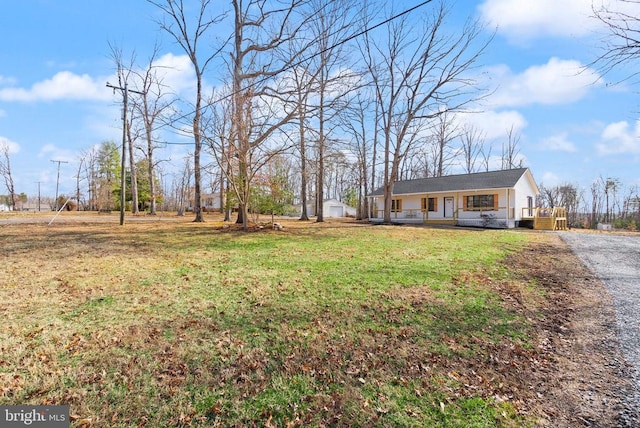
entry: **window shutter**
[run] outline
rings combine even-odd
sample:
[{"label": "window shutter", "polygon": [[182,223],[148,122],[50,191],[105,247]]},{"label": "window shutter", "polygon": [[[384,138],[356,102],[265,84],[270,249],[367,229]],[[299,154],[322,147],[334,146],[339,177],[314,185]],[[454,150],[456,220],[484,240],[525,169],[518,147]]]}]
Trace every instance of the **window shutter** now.
[{"label": "window shutter", "polygon": [[437,212],[438,210],[438,198],[436,198],[438,197],[434,198],[434,205],[433,203],[434,208],[434,212]]},{"label": "window shutter", "polygon": [[498,204],[499,196],[498,194],[494,194],[493,197],[493,210],[497,211],[498,209]]}]

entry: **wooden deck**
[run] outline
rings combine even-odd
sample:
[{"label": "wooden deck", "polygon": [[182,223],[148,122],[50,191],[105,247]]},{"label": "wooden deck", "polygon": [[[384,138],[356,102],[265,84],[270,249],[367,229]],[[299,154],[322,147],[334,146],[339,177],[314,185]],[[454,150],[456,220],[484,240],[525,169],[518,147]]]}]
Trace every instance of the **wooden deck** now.
[{"label": "wooden deck", "polygon": [[534,208],[523,208],[522,215],[523,220],[533,220],[533,228],[536,230],[567,230],[567,220],[566,209],[565,207],[543,208],[536,207]]}]

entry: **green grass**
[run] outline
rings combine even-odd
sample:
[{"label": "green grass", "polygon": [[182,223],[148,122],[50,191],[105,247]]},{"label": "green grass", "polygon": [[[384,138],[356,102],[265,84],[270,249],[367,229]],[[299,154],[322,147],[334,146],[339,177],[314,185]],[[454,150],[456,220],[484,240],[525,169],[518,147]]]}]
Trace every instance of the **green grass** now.
[{"label": "green grass", "polygon": [[528,346],[525,319],[508,309],[491,285],[510,278],[500,262],[506,254],[516,251],[526,242],[526,235],[507,231],[474,231],[395,227],[291,227],[282,232],[239,233],[216,230],[211,225],[181,224],[161,227],[128,226],[127,230],[93,226],[54,232],[34,226],[29,234],[5,227],[0,238],[10,275],[0,280],[5,321],[0,329],[2,347],[0,404],[46,403],[71,405],[71,413],[91,420],[94,426],[116,427],[155,426],[505,426],[526,424],[528,419],[503,402],[497,402],[490,391],[502,380],[491,380],[490,355],[493,346]]}]

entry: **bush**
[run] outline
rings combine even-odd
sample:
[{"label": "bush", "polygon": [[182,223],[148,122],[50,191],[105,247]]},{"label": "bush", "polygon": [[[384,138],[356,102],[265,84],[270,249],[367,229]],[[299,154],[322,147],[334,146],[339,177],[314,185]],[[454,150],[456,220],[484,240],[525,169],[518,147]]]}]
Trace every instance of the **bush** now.
[{"label": "bush", "polygon": [[638,227],[638,223],[636,222],[635,218],[627,217],[625,218],[618,218],[613,221],[613,227],[616,229],[622,229],[630,231],[640,231]]}]

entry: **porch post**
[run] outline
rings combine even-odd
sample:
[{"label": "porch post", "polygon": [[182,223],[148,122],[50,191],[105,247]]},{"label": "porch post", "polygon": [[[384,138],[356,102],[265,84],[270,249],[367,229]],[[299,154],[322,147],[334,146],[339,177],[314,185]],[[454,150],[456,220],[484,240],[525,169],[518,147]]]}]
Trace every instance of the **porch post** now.
[{"label": "porch post", "polygon": [[425,196],[426,200],[425,198],[426,205],[425,208],[426,218],[426,222],[428,222],[429,218],[429,195],[428,192]]}]

